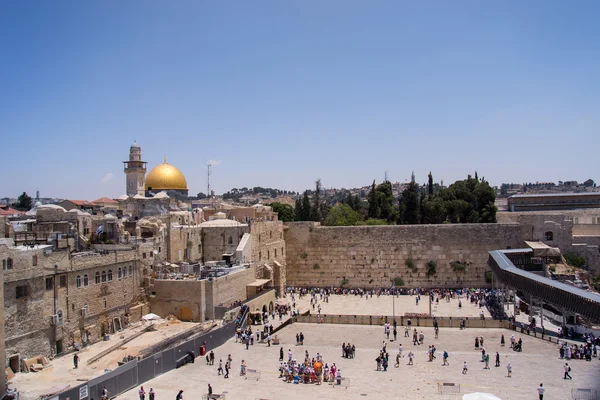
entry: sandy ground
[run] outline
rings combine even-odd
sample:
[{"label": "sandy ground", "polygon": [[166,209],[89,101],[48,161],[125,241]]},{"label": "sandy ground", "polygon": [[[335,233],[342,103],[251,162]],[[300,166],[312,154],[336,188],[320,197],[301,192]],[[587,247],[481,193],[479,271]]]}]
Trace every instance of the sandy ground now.
[{"label": "sandy ground", "polygon": [[[379,297],[375,296],[367,300],[365,297],[350,295],[330,295],[328,304],[319,299],[318,304],[321,304],[321,314],[371,315],[393,315],[394,307],[395,302],[395,311],[396,315],[402,315],[408,313],[418,313],[429,314],[428,296],[422,296],[418,306],[416,304],[416,296],[405,295],[395,296],[383,295]],[[449,303],[442,299],[437,306],[434,302],[431,308],[433,316],[448,317],[479,317],[479,312],[483,310],[486,317],[490,317],[489,311],[484,307],[480,309],[478,305],[472,304],[464,298],[462,298],[462,309],[458,307],[458,299],[451,299]],[[299,307],[301,311],[311,309],[311,314],[317,314],[317,305],[313,310],[310,304],[310,296],[303,296],[300,300],[296,294],[296,307]],[[287,298],[291,303],[291,296],[288,294]]]},{"label": "sandy ground", "polygon": [[[305,349],[312,356],[319,352],[329,364],[336,363],[342,370],[343,376],[349,378],[349,386],[338,387],[283,383],[277,372],[280,346],[253,345],[247,350],[233,339],[215,350],[217,362],[213,367],[201,361],[169,372],[143,384],[147,392],[151,386],[157,393],[157,399],[174,398],[179,389],[184,390],[184,399],[201,399],[210,382],[215,392],[225,394],[227,399],[337,399],[382,398],[429,399],[450,398],[438,393],[438,382],[460,383],[461,394],[479,391],[493,393],[505,400],[522,400],[537,399],[536,387],[542,382],[546,388],[546,399],[570,399],[571,388],[592,388],[600,384],[600,361],[594,358],[592,362],[571,360],[573,380],[563,380],[563,366],[565,361],[558,359],[558,345],[515,333],[516,338],[522,337],[524,352],[516,354],[508,346],[500,348],[500,338],[503,333],[508,344],[511,331],[499,329],[471,329],[441,328],[439,339],[434,339],[433,328],[423,328],[425,343],[421,346],[413,346],[408,338],[399,338],[404,347],[404,354],[411,350],[416,353],[414,366],[407,366],[407,358],[403,358],[398,369],[393,367],[393,362],[387,372],[377,372],[375,359],[384,338],[383,327],[366,326],[302,324],[298,323],[287,327],[278,333],[286,359],[288,349],[292,350],[294,358],[303,359]],[[491,353],[490,370],[484,370],[480,352],[473,345],[475,336],[484,336],[486,350]],[[217,375],[218,359],[226,359],[228,354],[232,354],[233,364],[230,380]],[[351,342],[357,346],[356,359],[341,358],[341,342]],[[239,376],[239,366],[242,359],[247,362],[248,368],[260,371],[259,381],[254,375],[246,379]],[[427,347],[435,343],[437,359],[432,362],[427,362]],[[125,400],[138,400],[137,387],[118,397]],[[302,331],[305,336],[305,346],[295,346],[295,333]],[[443,350],[449,351],[450,366],[441,366]],[[393,361],[397,352],[397,343],[388,343],[390,357]],[[501,368],[494,367],[494,357],[497,350],[501,356]],[[513,366],[513,377],[508,379],[506,366],[509,361]],[[468,363],[468,374],[462,375],[463,361]]]},{"label": "sandy ground", "polygon": [[145,333],[90,365],[86,364],[88,360],[122,340],[121,336],[126,338],[143,329],[146,325],[135,328],[126,329],[121,334],[113,335],[109,341],[96,343],[78,352],[80,359],[78,369],[74,369],[73,360],[73,353],[51,360],[51,366],[43,371],[36,373],[17,373],[10,383],[10,387],[19,389],[23,400],[34,400],[54,386],[75,385],[80,384],[77,379],[83,379],[87,380],[103,374],[106,369],[114,369],[118,367],[118,362],[128,355],[136,356],[140,350],[189,329],[193,328],[198,323],[179,322],[173,323],[160,322],[156,324],[157,330]]}]

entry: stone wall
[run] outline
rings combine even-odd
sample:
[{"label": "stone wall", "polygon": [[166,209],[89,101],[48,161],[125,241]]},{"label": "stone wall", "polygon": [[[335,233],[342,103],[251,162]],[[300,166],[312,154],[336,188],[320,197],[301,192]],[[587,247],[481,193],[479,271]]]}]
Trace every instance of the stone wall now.
[{"label": "stone wall", "polygon": [[207,280],[155,280],[154,285],[151,289],[150,304],[150,311],[164,318],[171,314],[175,315],[179,318],[183,318],[182,309],[185,314],[184,306],[191,310],[193,321],[200,322],[206,320],[206,300],[205,302],[206,291],[205,287]]},{"label": "stone wall", "polygon": [[[0,362],[7,360],[6,356],[5,347],[5,333],[4,310],[4,293],[3,276],[3,272],[0,268]],[[4,366],[0,370],[0,397],[2,397],[6,390],[6,376]],[[0,225],[3,223],[0,219]]]},{"label": "stone wall", "polygon": [[172,224],[170,229],[169,242],[170,246],[169,250],[168,259],[169,263],[177,263],[185,261],[193,263],[201,261],[203,256],[202,235],[202,227],[195,225],[182,225]]},{"label": "stone wall", "polygon": [[207,283],[207,288],[210,292],[212,288],[212,300],[214,306],[218,306],[223,305],[227,306],[232,304],[235,300],[245,300],[247,297],[247,291],[246,286],[256,280],[254,267],[250,267],[212,280]]},{"label": "stone wall", "polygon": [[286,286],[286,242],[284,236],[284,226],[282,221],[263,221],[261,222],[253,222],[251,226],[252,252],[252,259],[256,266],[257,278],[271,279],[274,286],[281,294]]},{"label": "stone wall", "polygon": [[[513,224],[453,224],[431,225],[393,226],[324,227],[311,223],[289,223],[284,232],[287,249],[287,286],[341,286],[342,282],[347,287],[390,287],[392,279],[398,277],[403,279],[405,287],[486,287],[485,274],[487,270],[488,251],[510,247],[517,248],[524,245],[521,236],[521,227]],[[432,259],[436,264],[436,273],[428,278],[426,264]],[[466,264],[465,272],[454,270],[450,263],[456,261]],[[406,264],[407,260],[412,260],[416,268],[413,272]]]},{"label": "stone wall", "polygon": [[243,224],[236,226],[211,226],[202,228],[202,234],[203,261],[217,261],[222,259],[222,254],[229,253],[235,254],[236,249],[244,234],[249,232],[249,226]]}]

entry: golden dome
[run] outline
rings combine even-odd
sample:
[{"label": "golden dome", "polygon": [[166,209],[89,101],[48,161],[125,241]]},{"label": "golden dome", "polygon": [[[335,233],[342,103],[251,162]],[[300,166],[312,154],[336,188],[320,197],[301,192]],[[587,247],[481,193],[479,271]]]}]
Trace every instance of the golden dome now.
[{"label": "golden dome", "polygon": [[165,158],[164,163],[156,166],[149,172],[145,179],[145,189],[154,191],[159,190],[188,190],[186,179],[179,169],[167,163]]}]

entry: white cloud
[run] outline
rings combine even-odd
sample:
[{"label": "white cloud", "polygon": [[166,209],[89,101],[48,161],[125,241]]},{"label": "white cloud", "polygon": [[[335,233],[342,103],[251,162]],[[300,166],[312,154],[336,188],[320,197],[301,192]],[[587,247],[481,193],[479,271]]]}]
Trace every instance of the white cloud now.
[{"label": "white cloud", "polygon": [[108,173],[103,176],[103,177],[100,181],[100,183],[106,183],[110,181],[114,178],[114,174],[112,173]]},{"label": "white cloud", "polygon": [[213,166],[219,165],[223,162],[220,160],[210,160],[206,163],[209,164]]}]

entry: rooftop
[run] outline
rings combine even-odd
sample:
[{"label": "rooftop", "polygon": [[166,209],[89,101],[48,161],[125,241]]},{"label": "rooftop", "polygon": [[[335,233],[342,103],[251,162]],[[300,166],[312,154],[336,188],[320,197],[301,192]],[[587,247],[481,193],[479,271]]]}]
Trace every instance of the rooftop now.
[{"label": "rooftop", "polygon": [[556,193],[534,194],[516,194],[509,197],[510,198],[525,198],[546,197],[570,197],[593,196],[600,196],[600,192],[582,192],[580,193],[569,192],[565,193]]}]

